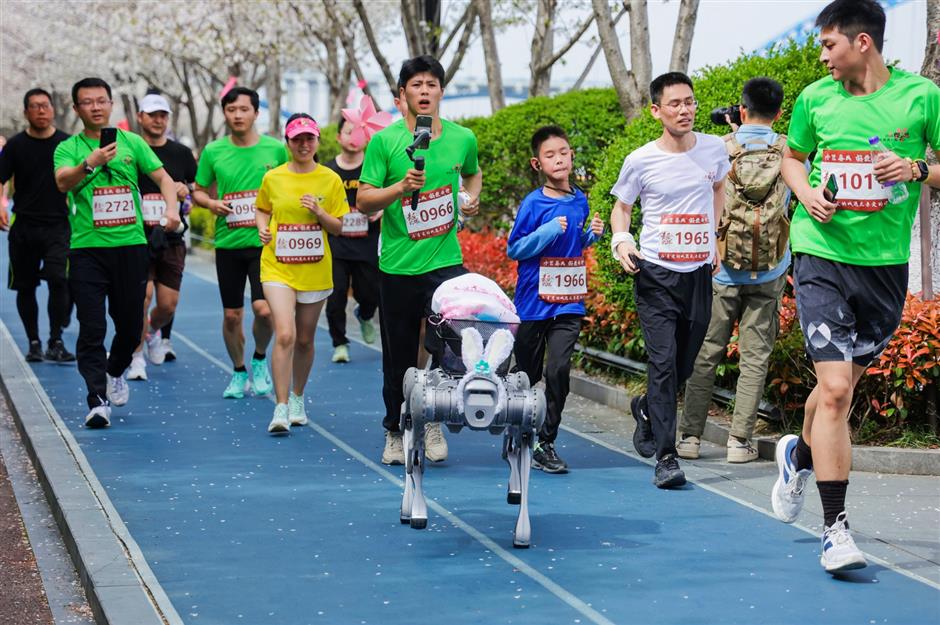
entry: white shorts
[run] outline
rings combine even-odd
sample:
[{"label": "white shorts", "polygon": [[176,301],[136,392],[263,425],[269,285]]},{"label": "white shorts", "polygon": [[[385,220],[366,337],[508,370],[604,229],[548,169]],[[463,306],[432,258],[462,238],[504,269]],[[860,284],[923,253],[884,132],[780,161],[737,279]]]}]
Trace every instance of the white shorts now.
[{"label": "white shorts", "polygon": [[270,281],[266,281],[262,283],[263,286],[287,289],[295,292],[297,304],[313,304],[327,299],[332,294],[333,289],[309,291],[299,291],[290,286],[280,282]]}]

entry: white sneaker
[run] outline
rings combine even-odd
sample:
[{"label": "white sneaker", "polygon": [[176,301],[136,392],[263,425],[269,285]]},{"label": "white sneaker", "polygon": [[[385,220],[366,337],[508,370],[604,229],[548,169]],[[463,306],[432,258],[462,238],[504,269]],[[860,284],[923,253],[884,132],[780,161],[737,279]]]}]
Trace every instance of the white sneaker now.
[{"label": "white sneaker", "polygon": [[138,380],[145,381],[148,379],[146,369],[146,361],[143,354],[143,350],[134,353],[131,363],[126,372],[126,378],[129,380]]},{"label": "white sneaker", "polygon": [[107,398],[113,406],[123,406],[129,401],[129,388],[123,374],[117,377],[113,377],[106,373],[107,379]]},{"label": "white sneaker", "polygon": [[830,527],[825,528],[821,539],[822,551],[820,563],[828,573],[835,573],[867,567],[867,562],[863,554],[856,546],[846,522],[846,515],[844,511],[839,514],[835,523]]},{"label": "white sneaker", "polygon": [[268,432],[274,434],[288,433],[290,428],[290,423],[288,417],[288,404],[277,404],[275,408],[272,420],[268,427]]},{"label": "white sneaker", "polygon": [[425,457],[432,462],[440,462],[446,460],[448,455],[448,446],[440,423],[426,423],[424,429]]},{"label": "white sneaker", "polygon": [[110,417],[111,409],[108,402],[99,398],[100,404],[89,411],[85,418],[85,427],[90,428],[102,428],[110,426]]},{"label": "white sneaker", "polygon": [[792,453],[797,443],[798,437],[792,434],[782,437],[777,443],[775,457],[778,469],[778,478],[774,485],[772,492],[772,507],[776,516],[785,523],[791,523],[795,521],[803,507],[804,499],[804,490],[807,480],[812,474],[812,469],[805,469],[797,471],[792,459]]},{"label": "white sneaker", "polygon": [[159,330],[147,334],[145,341],[147,348],[148,358],[153,365],[162,365],[166,358],[166,351],[162,339],[161,331]]},{"label": "white sneaker", "polygon": [[177,355],[173,347],[170,338],[165,338],[167,339],[162,339],[162,348],[164,352],[165,356],[165,361],[169,362],[177,360]]},{"label": "white sneaker", "polygon": [[733,436],[729,435],[726,445],[727,451],[727,462],[732,463],[746,463],[757,459],[759,456],[758,450],[755,448],[750,440],[742,442]]},{"label": "white sneaker", "polygon": [[303,396],[297,396],[292,391],[289,395],[288,406],[288,411],[289,421],[291,426],[302,426],[308,424],[308,419],[305,410],[305,405]]},{"label": "white sneaker", "polygon": [[676,444],[677,455],[681,458],[686,459],[698,459],[700,455],[700,450],[701,442],[699,437],[691,435],[682,434],[679,441]]},{"label": "white sneaker", "polygon": [[396,432],[386,431],[386,440],[381,462],[387,465],[403,465],[405,462],[405,454],[403,446],[402,433]]}]

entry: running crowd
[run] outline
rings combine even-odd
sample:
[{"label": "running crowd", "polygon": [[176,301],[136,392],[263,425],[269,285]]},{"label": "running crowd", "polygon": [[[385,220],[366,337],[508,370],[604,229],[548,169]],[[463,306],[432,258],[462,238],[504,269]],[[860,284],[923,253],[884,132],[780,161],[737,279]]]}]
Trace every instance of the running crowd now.
[{"label": "running crowd", "polygon": [[[26,360],[76,361],[87,386],[87,428],[109,426],[112,407],[128,403],[131,380],[147,380],[147,367],[177,358],[170,340],[186,256],[183,234],[190,205],[215,214],[215,263],[223,312],[222,337],[233,367],[223,398],[274,393],[276,403],[268,431],[281,434],[307,422],[304,389],[314,360],[314,335],[324,305],[337,363],[350,361],[345,312],[351,289],[364,342],[381,337],[386,465],[404,463],[400,418],[405,371],[427,358],[422,346],[432,293],[446,280],[466,273],[457,237],[458,223],[477,214],[483,181],[474,133],[439,116],[445,71],[435,58],[421,55],[402,64],[396,101],[403,118],[372,135],[344,119],[339,126],[340,155],[320,165],[320,126],[302,112],[288,118],[283,141],[257,133],[258,93],[236,86],[220,97],[228,135],[207,145],[199,157],[167,136],[172,107],[164,96],[150,92],[138,102],[140,135],[110,127],[112,92],[105,80],[86,77],[72,87],[73,108],[85,128],[71,138],[55,128],[52,97],[38,88],[23,97],[27,127],[0,151],[0,183],[12,181],[15,222],[0,208],[0,226],[9,227],[10,281],[29,342]],[[777,445],[773,510],[784,523],[797,520],[808,479],[814,474],[825,517],[820,563],[831,573],[867,565],[851,537],[845,507],[851,458],[848,418],[855,385],[898,327],[907,291],[911,228],[923,184],[940,189],[940,167],[925,162],[927,145],[940,151],[940,87],[917,75],[886,66],[882,52],[886,15],[876,0],[835,0],[818,15],[823,61],[831,75],[806,87],[796,100],[787,135],[775,132],[785,92],[773,78],[755,77],[744,85],[739,106],[726,112],[732,132],[722,138],[693,131],[697,107],[692,80],[672,71],[650,83],[651,115],[662,124],[662,135],[627,155],[612,193],[610,251],[634,281],[635,300],[649,361],[647,391],[631,401],[636,453],[656,459],[653,483],[663,489],[686,483],[677,458],[697,459],[717,367],[737,323],[741,363],[726,460],[744,463],[758,458],[752,435],[778,325],[780,302],[791,266],[800,322],[818,380],[806,404],[802,434],[784,436]],[[568,390],[571,358],[582,323],[587,285],[584,250],[604,238],[607,225],[598,214],[591,215],[585,193],[570,181],[574,154],[563,127],[546,126],[533,130],[530,163],[543,182],[519,205],[506,252],[519,263],[515,302],[520,319],[514,350],[516,369],[545,384],[547,411],[532,465],[550,474],[569,470],[555,447]],[[36,290],[42,278],[48,283],[49,337],[45,353],[40,342]],[[449,450],[439,424],[429,424],[424,432],[428,460],[443,461]],[[416,166],[409,153],[420,117],[431,121],[423,168]],[[74,304],[79,330],[74,357],[61,340]],[[246,363],[244,320],[246,283],[250,294],[252,351]],[[106,304],[115,334],[106,352]],[[676,402],[684,386],[684,409],[680,420]]]}]

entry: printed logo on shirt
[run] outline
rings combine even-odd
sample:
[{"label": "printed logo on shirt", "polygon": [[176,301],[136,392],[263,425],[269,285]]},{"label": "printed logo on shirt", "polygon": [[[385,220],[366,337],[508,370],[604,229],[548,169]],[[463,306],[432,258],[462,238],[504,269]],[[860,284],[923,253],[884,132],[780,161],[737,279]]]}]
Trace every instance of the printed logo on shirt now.
[{"label": "printed logo on shirt", "polygon": [[453,166],[452,171],[454,173],[460,174],[462,169],[462,163],[458,163]]},{"label": "printed logo on shirt", "polygon": [[133,162],[133,157],[130,155],[125,155],[122,160],[122,161],[125,165],[130,166]]},{"label": "printed logo on shirt", "polygon": [[706,172],[705,179],[708,182],[714,184],[718,179],[718,174],[717,169]]}]

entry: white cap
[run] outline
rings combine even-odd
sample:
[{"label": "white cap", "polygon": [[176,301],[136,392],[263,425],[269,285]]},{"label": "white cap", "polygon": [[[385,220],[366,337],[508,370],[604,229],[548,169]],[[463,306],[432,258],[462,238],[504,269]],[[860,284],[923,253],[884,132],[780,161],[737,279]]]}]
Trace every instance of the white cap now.
[{"label": "white cap", "polygon": [[149,113],[147,114],[159,111],[170,113],[171,109],[169,102],[163,95],[157,94],[147,94],[141,99],[139,107],[140,112]]}]

